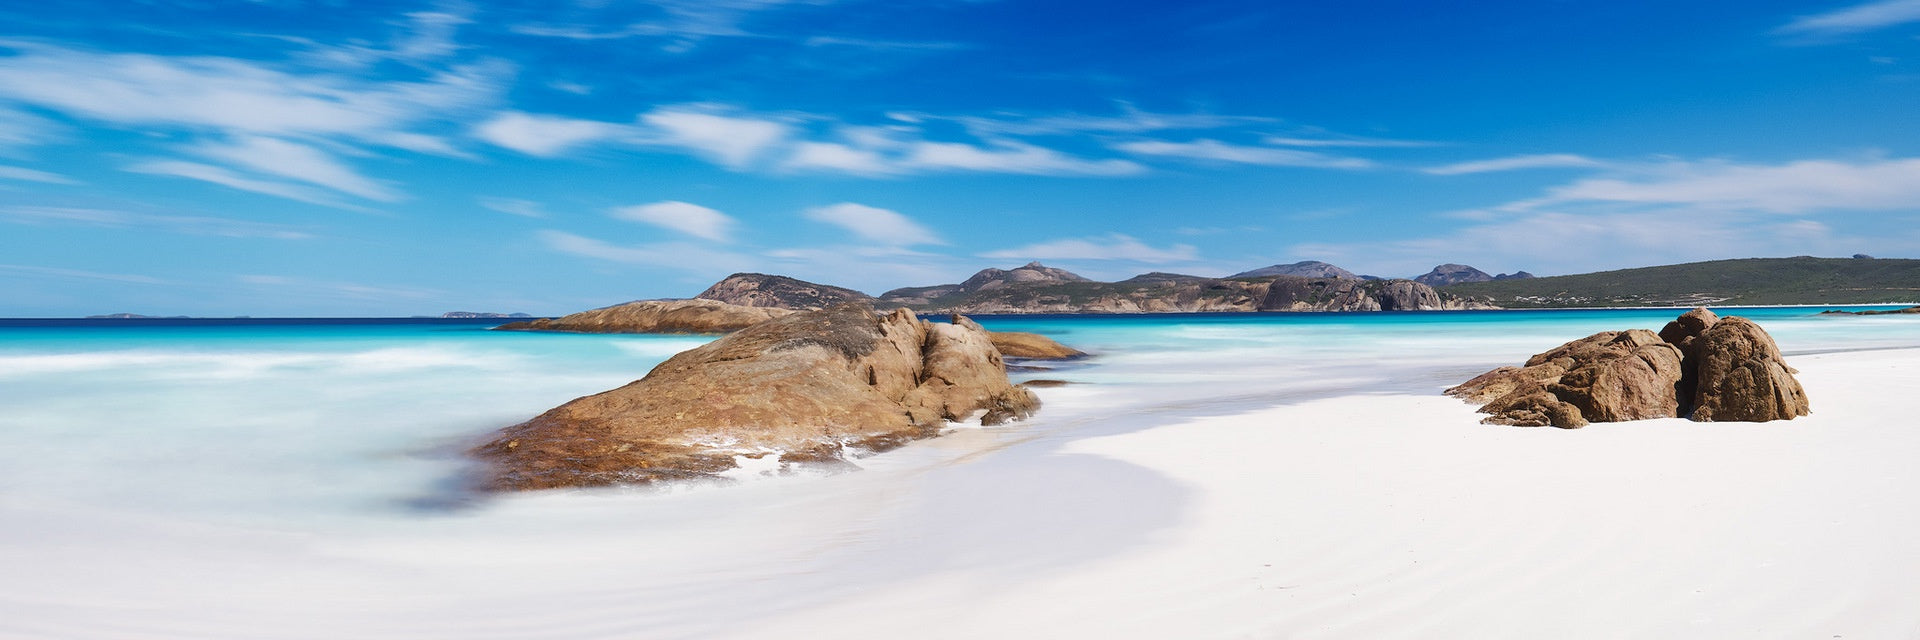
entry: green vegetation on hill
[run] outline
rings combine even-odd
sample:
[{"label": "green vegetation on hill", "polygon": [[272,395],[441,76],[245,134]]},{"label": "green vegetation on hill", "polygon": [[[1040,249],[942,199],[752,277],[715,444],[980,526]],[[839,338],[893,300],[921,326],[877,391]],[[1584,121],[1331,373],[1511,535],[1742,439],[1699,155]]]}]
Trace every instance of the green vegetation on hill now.
[{"label": "green vegetation on hill", "polygon": [[1920,299],[1920,260],[1894,259],[1794,257],[1723,260],[1562,276],[1457,284],[1439,289],[1456,295],[1489,298],[1496,305],[1511,308],[1809,304],[1859,304],[1912,302]]}]

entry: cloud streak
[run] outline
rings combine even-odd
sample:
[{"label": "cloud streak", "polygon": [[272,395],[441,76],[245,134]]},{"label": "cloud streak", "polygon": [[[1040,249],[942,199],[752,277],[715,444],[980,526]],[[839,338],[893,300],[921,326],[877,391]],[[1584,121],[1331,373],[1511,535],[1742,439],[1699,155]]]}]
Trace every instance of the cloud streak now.
[{"label": "cloud streak", "polygon": [[1513,156],[1483,160],[1464,162],[1421,169],[1421,172],[1433,175],[1456,175],[1544,168],[1592,168],[1608,166],[1604,162],[1573,154],[1536,154]]},{"label": "cloud streak", "polygon": [[1138,155],[1176,158],[1202,162],[1335,169],[1367,169],[1376,166],[1373,162],[1362,158],[1346,157],[1292,149],[1235,145],[1211,139],[1201,139],[1192,142],[1146,141],[1127,142],[1115,145],[1114,149]]},{"label": "cloud streak", "polygon": [[1824,36],[1830,37],[1856,34],[1904,24],[1920,22],[1920,0],[1877,0],[1829,12],[1800,17],[1776,30],[1778,34],[1789,35]]},{"label": "cloud streak", "polygon": [[696,237],[717,242],[726,242],[735,223],[734,219],[714,209],[681,201],[664,201],[647,204],[621,207],[610,210],[610,215],[618,219],[644,223],[679,232]]},{"label": "cloud streak", "polygon": [[305,231],[286,226],[216,217],[192,216],[171,216],[86,208],[35,206],[0,206],[0,220],[18,224],[66,224],[107,228],[148,229],[193,235],[241,238],[305,239],[314,237]]},{"label": "cloud streak", "polygon": [[1777,165],[1747,165],[1722,162],[1680,162],[1644,169],[1637,175],[1585,179],[1550,189],[1545,197],[1506,205],[1503,210],[1520,211],[1586,203],[1625,205],[1683,205],[1701,208],[1787,214],[1840,210],[1891,210],[1920,208],[1920,158],[1844,162],[1831,160],[1805,160]]},{"label": "cloud streak", "polygon": [[1157,264],[1198,261],[1198,250],[1192,245],[1176,244],[1164,249],[1152,247],[1132,237],[1121,234],[1111,234],[1103,237],[1063,239],[1033,244],[1021,247],[979,253],[980,257],[995,259],[1030,260],[1079,260],[1128,261]]},{"label": "cloud streak", "polygon": [[802,213],[807,219],[840,227],[868,241],[891,247],[944,243],[935,233],[906,216],[895,211],[849,202],[826,206],[809,208]]}]

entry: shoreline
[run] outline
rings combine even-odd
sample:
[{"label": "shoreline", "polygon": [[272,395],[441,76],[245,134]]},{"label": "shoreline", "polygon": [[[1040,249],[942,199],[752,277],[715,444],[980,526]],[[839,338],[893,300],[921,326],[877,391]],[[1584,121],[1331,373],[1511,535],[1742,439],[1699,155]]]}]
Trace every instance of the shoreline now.
[{"label": "shoreline", "polygon": [[[203,638],[758,638],[772,635],[965,638],[1067,628],[1082,636],[1374,638],[1479,637],[1898,637],[1920,621],[1904,602],[1920,598],[1920,467],[1920,433],[1907,428],[1903,397],[1920,382],[1920,346],[1906,344],[1789,355],[1813,399],[1813,416],[1778,423],[1694,423],[1678,419],[1596,424],[1577,431],[1480,425],[1473,405],[1438,393],[1482,370],[1578,332],[1559,321],[1397,343],[1430,330],[1417,326],[1349,341],[1310,325],[1172,331],[1138,344],[1078,324],[1098,346],[1148,345],[1103,353],[1099,363],[1034,374],[1083,382],[1038,391],[1050,406],[1027,423],[960,429],[856,462],[862,471],[760,478],[728,485],[510,495],[459,509],[223,519],[110,502],[64,502],[27,492],[0,494],[0,512],[23,526],[0,530],[0,553],[16,570],[0,591],[0,636]],[[1905,342],[1908,324],[1867,341],[1850,330],[1804,334],[1808,349]],[[470,359],[451,350],[419,363],[421,372]],[[484,371],[518,372],[523,361],[503,358]],[[1597,315],[1575,327],[1616,322]]]},{"label": "shoreline", "polygon": [[[86,317],[0,317],[0,327],[27,327],[32,328],[110,326],[136,327],[254,325],[420,324],[476,325],[559,318],[555,315],[520,318],[449,318],[430,316],[203,317],[90,318]],[[1497,313],[1501,312],[1667,310],[1682,311],[1702,306],[1712,309],[1775,309],[1881,307],[1900,308],[1920,306],[1920,302],[1895,302],[1891,303],[1823,303],[1815,304],[1646,306],[1540,307],[1473,309],[1435,309],[1380,311],[1176,311],[1154,312],[1031,312],[959,313],[968,317],[1001,318],[1054,317],[1159,317],[1187,315],[1228,317],[1277,315],[1290,316],[1392,315]],[[530,330],[526,333],[602,333],[588,331]],[[953,315],[947,311],[914,312],[922,317]]]}]

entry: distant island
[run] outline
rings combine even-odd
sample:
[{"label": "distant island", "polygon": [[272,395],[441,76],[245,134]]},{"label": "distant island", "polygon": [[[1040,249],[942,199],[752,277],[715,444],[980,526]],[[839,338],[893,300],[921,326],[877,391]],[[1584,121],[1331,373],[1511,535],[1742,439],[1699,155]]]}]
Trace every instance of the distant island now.
[{"label": "distant island", "polygon": [[[1441,293],[1429,286],[1410,280],[1364,279],[1326,263],[1278,265],[1261,270],[1265,275],[1218,278],[1155,272],[1116,282],[1101,282],[1035,262],[1011,269],[986,268],[961,283],[893,289],[876,297],[846,288],[808,282],[784,276],[753,273],[733,274],[695,297],[749,307],[811,309],[858,301],[881,309],[906,308],[922,314],[956,313],[967,314],[1225,312],[1288,311],[1393,311],[1487,309],[1496,308],[1482,300]],[[1329,274],[1320,276],[1276,275],[1286,273]]]},{"label": "distant island", "polygon": [[503,318],[522,319],[535,317],[529,314],[523,313],[509,313],[511,314],[488,312],[452,311],[441,314],[439,318],[456,319],[480,319]]},{"label": "distant island", "polygon": [[1850,258],[1820,258],[1812,257],[1732,259],[1539,278],[1498,280],[1445,285],[1440,290],[1458,296],[1480,298],[1505,308],[1664,307],[1763,305],[1881,304],[1920,302],[1920,260],[1872,258],[1863,254]]},{"label": "distant island", "polygon": [[112,314],[94,315],[85,316],[85,319],[187,319],[191,316],[153,316],[130,313],[116,313]]},{"label": "distant island", "polygon": [[[1114,282],[1103,282],[1036,262],[1009,269],[987,268],[958,283],[896,288],[875,296],[853,289],[770,274],[736,272],[693,297],[740,306],[798,310],[821,309],[853,301],[883,310],[903,308],[922,314],[960,314],[1415,311],[1617,307],[1684,307],[1705,305],[1882,304],[1920,301],[1920,260],[1875,258],[1859,254],[1851,258],[1758,258],[1714,261],[1539,278],[1525,271],[1491,274],[1465,264],[1442,264],[1413,278],[1391,279],[1359,274],[1326,262],[1308,261],[1265,266],[1221,278],[1155,271]],[[444,317],[527,318],[524,314],[503,315],[454,312]]]}]

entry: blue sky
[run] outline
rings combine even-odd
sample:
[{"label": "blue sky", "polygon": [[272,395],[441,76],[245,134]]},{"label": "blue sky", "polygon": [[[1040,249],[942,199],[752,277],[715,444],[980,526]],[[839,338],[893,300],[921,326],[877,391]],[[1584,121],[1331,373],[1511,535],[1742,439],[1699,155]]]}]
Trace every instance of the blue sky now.
[{"label": "blue sky", "polygon": [[1920,257],[1920,0],[1692,2],[1229,2],[632,0],[508,3],[150,0],[142,2],[8,3],[0,9],[0,316],[68,316],[125,311],[162,315],[418,315],[458,309],[555,314],[640,298],[688,296],[735,270],[779,273],[868,290],[959,281],[977,269],[1038,260],[1104,279],[1157,270],[1214,275],[1312,258],[1380,276],[1414,276],[1443,261],[1547,275],[1721,258],[1795,255]]}]

